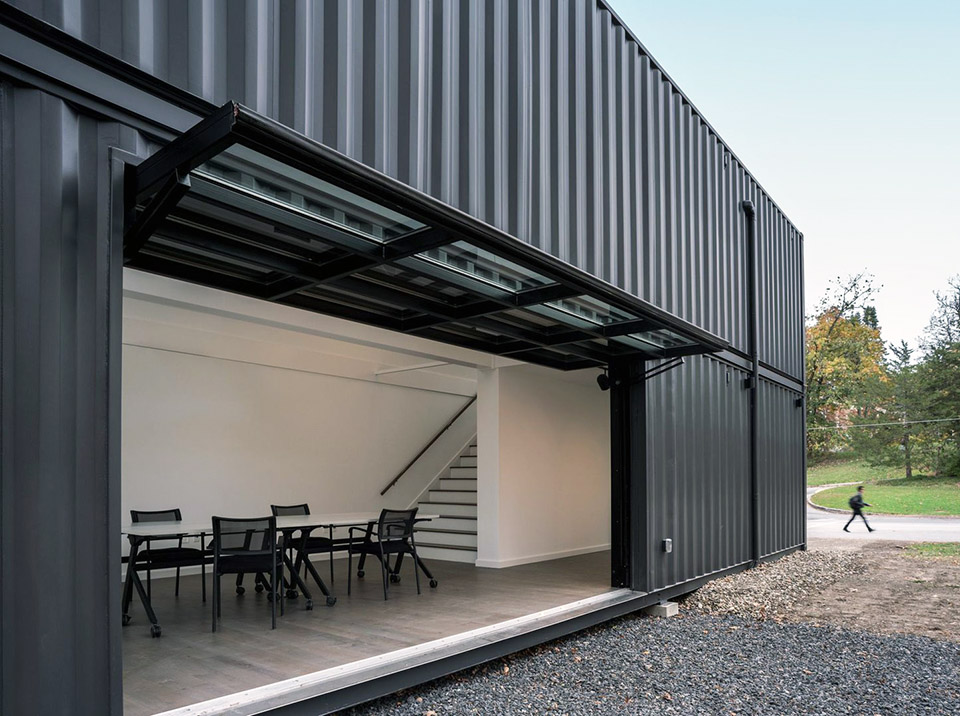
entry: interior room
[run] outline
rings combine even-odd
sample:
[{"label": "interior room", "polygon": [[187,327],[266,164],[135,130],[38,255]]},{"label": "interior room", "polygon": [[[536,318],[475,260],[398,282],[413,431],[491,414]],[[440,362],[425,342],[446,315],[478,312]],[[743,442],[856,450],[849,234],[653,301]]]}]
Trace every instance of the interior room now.
[{"label": "interior room", "polygon": [[[385,601],[379,565],[372,559],[361,580],[354,573],[348,597],[346,552],[334,553],[332,582],[327,554],[309,556],[336,602],[328,607],[308,575],[315,607],[307,611],[303,594],[284,599],[284,613],[272,631],[269,592],[256,590],[253,575],[245,576],[243,594],[237,593],[232,575],[222,577],[222,613],[217,633],[211,632],[212,576],[206,564],[206,603],[202,599],[199,566],[181,567],[178,597],[175,569],[150,570],[150,600],[163,633],[154,639],[142,604],[134,594],[123,633],[125,714],[156,713],[299,677],[334,678],[339,667],[559,609],[576,609],[579,602],[611,593],[609,394],[598,389],[598,369],[562,372],[127,269],[125,277],[123,332],[122,512],[127,526],[131,510],[181,509],[183,524],[210,523],[212,516],[252,517],[269,515],[271,506],[307,503],[312,514],[378,513],[383,508],[408,509],[439,517],[417,524],[418,551],[437,582],[435,589],[421,572],[419,596],[412,561],[405,562]],[[199,537],[186,537],[183,546],[199,546]]]}]

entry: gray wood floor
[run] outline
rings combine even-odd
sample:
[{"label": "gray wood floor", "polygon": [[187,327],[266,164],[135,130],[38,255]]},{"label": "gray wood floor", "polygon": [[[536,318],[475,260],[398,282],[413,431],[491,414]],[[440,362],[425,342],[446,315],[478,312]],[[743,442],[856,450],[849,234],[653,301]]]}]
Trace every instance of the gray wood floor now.
[{"label": "gray wood floor", "polygon": [[[315,588],[315,608],[306,612],[302,598],[287,601],[286,610],[275,631],[270,629],[270,605],[264,594],[255,593],[249,576],[245,595],[236,597],[231,577],[223,577],[223,612],[220,630],[215,634],[210,631],[212,596],[208,577],[208,603],[201,603],[199,575],[182,577],[179,599],[173,596],[173,579],[153,580],[153,603],[164,632],[161,638],[151,639],[147,618],[136,598],[131,608],[132,622],[123,629],[124,713],[128,716],[155,713],[290,678],[496,623],[606,592],[610,589],[609,551],[505,569],[482,569],[459,563],[433,561],[429,564],[440,584],[433,590],[421,579],[422,594],[417,596],[411,562],[405,562],[401,584],[391,585],[389,601],[383,600],[379,566],[370,565],[365,580],[354,580],[352,597],[346,595],[346,560],[336,560],[335,607],[326,607]],[[315,560],[322,576],[327,577],[327,563]]]}]

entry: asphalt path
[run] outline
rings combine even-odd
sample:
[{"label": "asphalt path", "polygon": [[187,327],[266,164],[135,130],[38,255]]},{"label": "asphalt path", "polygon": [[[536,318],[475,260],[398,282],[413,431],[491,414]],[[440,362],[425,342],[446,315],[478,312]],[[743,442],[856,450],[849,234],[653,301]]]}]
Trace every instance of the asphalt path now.
[{"label": "asphalt path", "polygon": [[[889,540],[934,542],[960,542],[960,518],[951,518],[877,515],[871,514],[870,507],[865,510],[866,517],[875,532],[868,532],[862,520],[858,519],[851,524],[849,533],[844,532],[843,528],[850,516],[850,511],[844,514],[822,511],[807,504],[807,524],[808,538],[878,539]],[[807,488],[807,497],[821,488]]]}]

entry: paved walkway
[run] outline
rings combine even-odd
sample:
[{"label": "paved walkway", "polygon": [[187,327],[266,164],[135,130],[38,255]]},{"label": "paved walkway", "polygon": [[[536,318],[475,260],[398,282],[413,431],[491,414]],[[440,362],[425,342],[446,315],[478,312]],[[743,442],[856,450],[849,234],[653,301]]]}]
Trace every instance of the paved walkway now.
[{"label": "paved walkway", "polygon": [[[871,533],[867,531],[862,521],[858,518],[850,527],[850,533],[845,533],[842,528],[850,517],[850,513],[842,514],[822,511],[807,505],[807,520],[808,538],[882,539],[887,540],[941,542],[960,542],[960,518],[932,518],[905,516],[873,515],[869,507],[865,512],[868,520],[875,531]],[[819,488],[808,488],[807,492],[808,496]]]}]

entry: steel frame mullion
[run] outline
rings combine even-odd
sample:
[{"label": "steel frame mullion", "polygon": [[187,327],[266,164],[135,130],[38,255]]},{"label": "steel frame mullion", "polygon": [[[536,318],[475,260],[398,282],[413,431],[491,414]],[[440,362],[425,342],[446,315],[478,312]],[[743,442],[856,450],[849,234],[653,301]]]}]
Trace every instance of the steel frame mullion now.
[{"label": "steel frame mullion", "polygon": [[528,350],[537,348],[536,345],[515,340],[506,342],[498,343],[494,340],[486,341],[464,330],[452,325],[445,326],[433,326],[425,328],[417,334],[421,337],[446,343],[451,343],[483,352],[499,355],[507,355],[514,350],[524,349]]},{"label": "steel frame mullion", "polygon": [[134,190],[130,198],[133,203],[138,203],[152,192],[168,177],[176,173],[185,176],[196,167],[224,150],[237,141],[233,133],[240,106],[233,102],[228,102],[205,119],[182,134],[161,150],[137,165],[134,171]]},{"label": "steel frame mullion", "polygon": [[125,233],[123,240],[123,252],[125,262],[136,256],[159,226],[190,188],[191,184],[188,176],[182,176],[175,171],[167,177],[166,181],[154,197],[134,220]]},{"label": "steel frame mullion", "polygon": [[145,255],[141,253],[128,265],[132,268],[162,275],[175,276],[183,280],[220,289],[230,292],[256,296],[260,295],[263,284],[255,280],[234,276],[208,268],[177,261],[164,256]]},{"label": "steel frame mullion", "polygon": [[286,282],[269,300],[278,300],[294,293],[347,277],[361,271],[398,260],[425,250],[450,243],[454,239],[447,233],[428,227],[397,238],[382,246],[379,256],[372,253],[362,253],[347,245],[333,244],[337,248],[351,252],[351,255],[341,257],[332,261],[321,269],[319,280],[308,282]]},{"label": "steel frame mullion", "polygon": [[605,325],[602,329],[603,335],[607,337],[612,337],[621,336],[663,327],[648,319],[642,318],[641,319],[617,322]]},{"label": "steel frame mullion", "polygon": [[210,234],[204,235],[188,229],[168,227],[163,232],[162,237],[221,256],[225,260],[229,260],[262,270],[265,268],[314,283],[324,272],[325,265],[305,259],[281,254],[263,246],[258,247],[244,241],[219,240],[215,235]]},{"label": "steel frame mullion", "polygon": [[351,275],[340,278],[334,283],[327,284],[332,287],[361,296],[367,296],[378,301],[387,302],[405,309],[422,313],[429,313],[448,320],[452,320],[452,313],[441,303],[409,293],[388,284],[380,283],[374,280],[362,278]]},{"label": "steel frame mullion", "polygon": [[293,294],[279,301],[279,303],[322,313],[333,316],[393,330],[399,330],[399,319],[345,303],[340,303],[331,298],[323,298],[302,294]]}]

